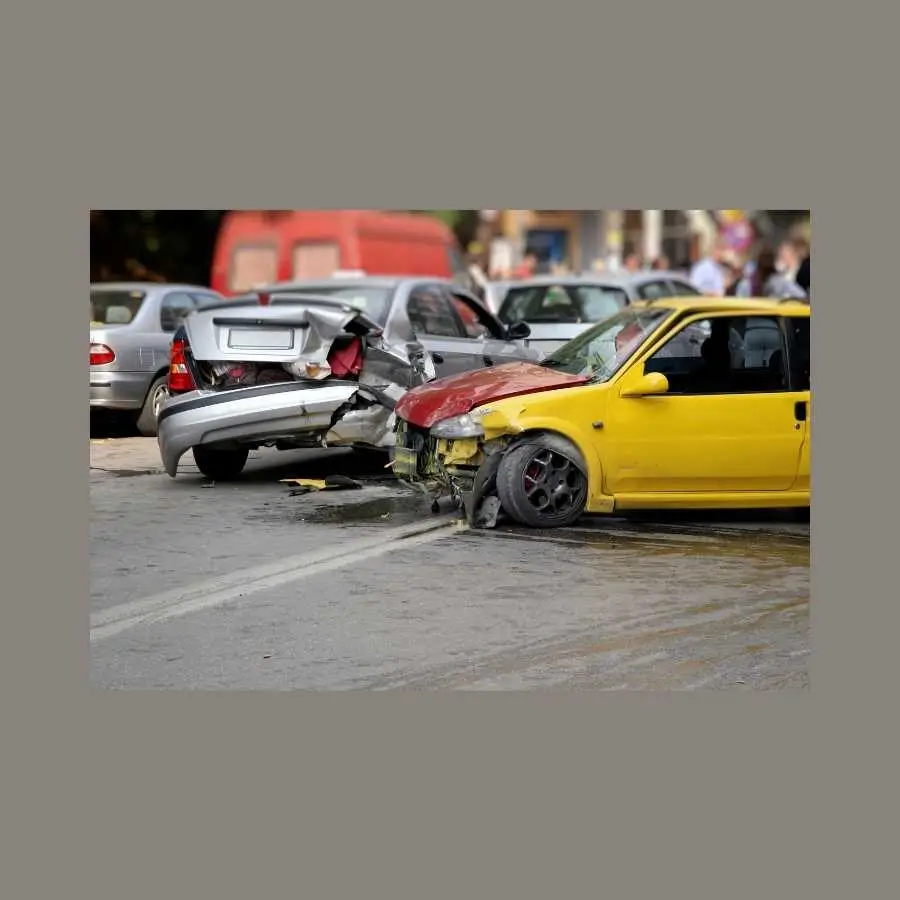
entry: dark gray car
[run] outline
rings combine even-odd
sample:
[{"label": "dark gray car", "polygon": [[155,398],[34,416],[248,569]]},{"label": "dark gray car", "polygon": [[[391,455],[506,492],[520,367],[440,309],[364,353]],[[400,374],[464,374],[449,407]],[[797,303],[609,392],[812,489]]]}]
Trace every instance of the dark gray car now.
[{"label": "dark gray car", "polygon": [[528,344],[546,353],[552,352],[596,323],[617,313],[631,302],[665,297],[694,296],[699,294],[686,277],[677,273],[660,271],[633,273],[604,273],[568,276],[542,276],[520,281],[497,283],[492,288],[493,301],[499,304],[499,318],[508,326],[517,323],[528,323],[531,332]]},{"label": "dark gray car", "polygon": [[208,288],[193,285],[130,282],[91,284],[90,363],[90,405],[92,409],[133,412],[139,432],[148,436],[155,435],[158,414],[166,394],[166,380],[172,336],[185,315],[203,305],[224,300],[222,296]]}]

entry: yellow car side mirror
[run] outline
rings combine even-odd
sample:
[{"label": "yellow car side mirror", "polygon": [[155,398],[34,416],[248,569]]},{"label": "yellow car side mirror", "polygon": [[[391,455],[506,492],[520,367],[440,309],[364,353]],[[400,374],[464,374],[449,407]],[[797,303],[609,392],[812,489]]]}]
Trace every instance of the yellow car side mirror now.
[{"label": "yellow car side mirror", "polygon": [[643,376],[635,383],[630,387],[623,389],[621,393],[621,397],[632,398],[640,398],[650,396],[656,396],[666,394],[669,388],[669,384],[667,378],[662,373],[656,372],[651,372]]}]

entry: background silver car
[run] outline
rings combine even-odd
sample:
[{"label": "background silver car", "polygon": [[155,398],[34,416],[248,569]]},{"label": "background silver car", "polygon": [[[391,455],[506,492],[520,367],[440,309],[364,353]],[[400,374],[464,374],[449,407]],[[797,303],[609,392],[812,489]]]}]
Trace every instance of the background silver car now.
[{"label": "background silver car", "polygon": [[133,413],[137,427],[142,434],[149,436],[156,434],[158,412],[166,395],[166,380],[172,336],[186,314],[205,304],[225,300],[217,292],[195,285],[128,282],[91,284],[90,361],[90,408]]},{"label": "background silver car", "polygon": [[433,378],[518,360],[540,361],[542,353],[524,346],[528,326],[504,327],[477,299],[451,282],[437,279],[355,278],[265,286],[257,293],[191,313],[174,338],[173,367],[190,388],[168,399],[160,412],[158,440],[164,468],[174,478],[181,456],[191,449],[200,472],[218,481],[236,477],[243,469],[250,449],[264,445],[285,449],[320,446],[393,447],[393,406],[406,390]]},{"label": "background silver car", "polygon": [[550,353],[598,322],[615,314],[633,301],[676,296],[694,296],[700,293],[685,276],[673,272],[651,271],[647,272],[558,276],[542,276],[520,281],[494,283],[491,292],[499,310],[499,317],[507,326],[517,323],[528,323],[531,332],[528,345]]}]

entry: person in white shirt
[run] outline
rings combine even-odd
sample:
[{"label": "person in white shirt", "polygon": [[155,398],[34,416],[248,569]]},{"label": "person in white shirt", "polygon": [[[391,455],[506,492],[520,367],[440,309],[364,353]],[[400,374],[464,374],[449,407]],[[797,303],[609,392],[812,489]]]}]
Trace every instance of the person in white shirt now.
[{"label": "person in white shirt", "polygon": [[693,285],[706,296],[724,297],[726,288],[726,277],[721,264],[724,248],[720,242],[716,242],[712,246],[707,256],[697,262],[692,268],[690,274],[690,279]]}]

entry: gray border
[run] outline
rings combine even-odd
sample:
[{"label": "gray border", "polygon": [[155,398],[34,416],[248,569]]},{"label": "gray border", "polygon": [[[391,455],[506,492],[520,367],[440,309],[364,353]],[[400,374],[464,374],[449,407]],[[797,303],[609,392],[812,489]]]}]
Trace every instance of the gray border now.
[{"label": "gray border", "polygon": [[[258,896],[268,889],[308,897],[384,894],[432,898],[455,886],[454,896],[656,895],[813,897],[849,880],[854,847],[885,848],[889,830],[874,818],[890,780],[877,771],[889,748],[861,714],[897,708],[877,670],[896,632],[882,617],[896,608],[889,490],[897,443],[877,440],[878,397],[850,397],[853,381],[875,388],[878,338],[889,340],[896,302],[879,303],[878,262],[895,257],[896,229],[887,209],[861,209],[887,187],[872,162],[850,168],[861,130],[841,127],[847,105],[812,103],[805,24],[779,10],[756,58],[737,24],[703,43],[696,29],[649,28],[644,7],[598,11],[585,43],[525,53],[522,15],[477,11],[455,66],[424,66],[448,42],[443,21],[438,44],[410,36],[392,53],[396,24],[381,7],[353,10],[321,8],[314,24],[298,6],[294,29],[274,21],[269,33],[291,35],[290,77],[283,91],[247,42],[260,32],[258,8],[229,11],[236,56],[219,30],[211,0],[193,43],[214,53],[170,48],[175,65],[141,65],[139,47],[154,43],[147,17],[118,6],[116,17],[75,16],[96,38],[91,49],[72,37],[73,24],[44,33],[39,67],[27,66],[28,114],[7,121],[4,279],[9,299],[6,409],[6,545],[3,710],[7,896],[65,896],[82,886],[94,897]],[[815,183],[816,209],[815,653],[812,694],[695,696],[591,693],[549,696],[93,694],[87,691],[86,385],[65,374],[83,371],[82,318],[87,207],[520,205],[554,206],[810,205]],[[545,91],[522,72],[556,55],[589,62],[587,79]],[[233,115],[244,108],[291,123],[254,139]],[[841,79],[858,79],[867,46],[843,43]],[[871,852],[855,893],[894,882]],[[838,304],[866,311],[857,343]],[[385,112],[394,95],[375,72],[408,93],[395,116]],[[36,33],[41,8],[20,8],[19,23]],[[177,26],[163,22],[164,34],[185,36],[190,16],[181,9]],[[497,37],[476,47],[471,38],[496,18]],[[622,56],[611,66],[609,31],[624,35]],[[218,92],[199,108],[184,96],[211,86]],[[137,63],[102,65],[133,46]],[[868,507],[844,534],[856,497]],[[723,50],[733,68],[704,54],[704,46]],[[873,241],[864,253],[853,253],[854,234]],[[429,89],[429,68],[449,86]],[[341,51],[323,45],[330,34],[340,35]],[[468,72],[477,73],[473,90],[459,88]],[[828,115],[827,142],[813,127]]]}]

